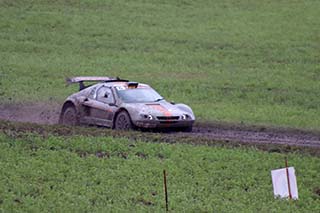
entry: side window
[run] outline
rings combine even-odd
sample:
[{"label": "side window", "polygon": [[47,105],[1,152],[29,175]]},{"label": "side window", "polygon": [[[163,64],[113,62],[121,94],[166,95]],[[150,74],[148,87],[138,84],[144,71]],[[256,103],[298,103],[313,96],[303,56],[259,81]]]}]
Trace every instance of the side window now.
[{"label": "side window", "polygon": [[114,103],[114,100],[112,92],[110,88],[106,87],[104,87],[104,86],[100,88],[97,92],[97,101],[98,101],[109,104],[110,103]]},{"label": "side window", "polygon": [[97,87],[95,87],[90,91],[89,96],[90,99],[94,99],[94,97]]}]

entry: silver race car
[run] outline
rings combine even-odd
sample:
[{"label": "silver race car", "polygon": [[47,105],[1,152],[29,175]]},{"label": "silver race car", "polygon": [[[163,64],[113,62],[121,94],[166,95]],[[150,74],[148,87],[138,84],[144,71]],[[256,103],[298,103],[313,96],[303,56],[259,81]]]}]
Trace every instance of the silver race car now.
[{"label": "silver race car", "polygon": [[[76,125],[83,124],[103,126],[123,130],[138,128],[149,129],[176,129],[180,131],[192,131],[192,127],[195,120],[195,117],[191,108],[184,104],[177,104],[168,102],[153,89],[149,85],[116,78],[104,77],[76,77],[67,79],[67,84],[79,83],[80,91],[75,93],[68,97],[62,107],[59,119],[59,123],[67,125]],[[85,86],[84,82],[91,82],[97,82],[89,86]]]}]

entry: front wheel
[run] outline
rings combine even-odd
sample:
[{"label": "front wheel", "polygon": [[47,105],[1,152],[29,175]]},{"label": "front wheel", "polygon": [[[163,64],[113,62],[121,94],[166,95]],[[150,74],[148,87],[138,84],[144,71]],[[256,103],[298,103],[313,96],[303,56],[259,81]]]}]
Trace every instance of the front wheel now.
[{"label": "front wheel", "polygon": [[129,115],[126,111],[123,111],[119,113],[116,118],[115,123],[115,129],[120,130],[129,130],[133,129],[134,126],[133,125],[131,121],[131,119]]},{"label": "front wheel", "polygon": [[64,125],[67,125],[74,126],[79,124],[79,120],[77,116],[77,113],[75,107],[71,106],[67,107],[64,111],[62,115],[61,123]]}]

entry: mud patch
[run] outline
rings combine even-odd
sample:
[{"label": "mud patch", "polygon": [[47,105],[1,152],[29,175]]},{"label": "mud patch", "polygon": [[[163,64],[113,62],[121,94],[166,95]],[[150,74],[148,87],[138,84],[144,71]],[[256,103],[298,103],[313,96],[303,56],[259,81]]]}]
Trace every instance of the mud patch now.
[{"label": "mud patch", "polygon": [[[29,124],[23,123],[0,120],[0,133],[12,138],[23,138],[28,139],[28,135],[32,134],[36,134],[40,137],[46,138],[51,135],[65,137],[69,137],[74,135],[89,136],[104,136],[118,138],[128,138],[131,142],[128,148],[134,147],[136,142],[139,141],[158,143],[204,145],[208,146],[239,147],[252,147],[269,152],[273,152],[286,153],[290,152],[301,153],[307,153],[316,156],[320,156],[320,140],[314,135],[301,135],[282,133],[262,135],[255,131],[251,132],[244,131],[240,137],[238,132],[236,134],[229,132],[225,132],[221,130],[213,128],[209,135],[203,129],[198,132],[186,133],[156,133],[132,131],[117,131],[105,128],[83,127],[71,127],[59,125],[48,125],[28,123]],[[124,152],[117,152],[110,155],[128,159],[128,153]],[[159,153],[157,156],[162,162],[166,157],[163,153]],[[284,141],[282,137],[286,137]],[[309,143],[305,142],[309,139]],[[86,153],[82,153],[82,155],[86,155]]]},{"label": "mud patch", "polygon": [[135,198],[137,199],[133,199],[133,202],[136,203],[141,204],[147,206],[152,206],[155,204],[153,202],[144,198],[140,196],[140,197]]},{"label": "mud patch", "polygon": [[86,158],[92,156],[94,156],[98,158],[110,158],[110,153],[106,151],[98,151],[94,153],[91,153],[86,151],[80,150],[76,150],[75,153],[79,155],[78,156],[82,158]]},{"label": "mud patch", "polygon": [[124,152],[118,152],[117,156],[124,159],[128,159],[128,153]]},{"label": "mud patch", "polygon": [[166,157],[162,154],[158,154],[157,157],[161,160],[162,160]]},{"label": "mud patch", "polygon": [[103,151],[99,151],[97,152],[96,152],[95,156],[99,158],[110,158],[110,153]]},{"label": "mud patch", "polygon": [[142,152],[137,152],[135,155],[140,158],[145,159],[147,159],[148,155]]},{"label": "mud patch", "polygon": [[0,104],[0,119],[3,120],[34,123],[41,124],[56,124],[58,121],[60,110],[60,104],[55,102],[51,102],[53,103],[41,103],[17,104],[19,103],[11,104]]},{"label": "mud patch", "polygon": [[318,187],[313,190],[313,191],[315,195],[319,198],[320,198],[320,187]]},{"label": "mud patch", "polygon": [[76,150],[75,153],[78,154],[79,157],[84,158],[88,157],[90,154],[89,152],[81,150]]}]

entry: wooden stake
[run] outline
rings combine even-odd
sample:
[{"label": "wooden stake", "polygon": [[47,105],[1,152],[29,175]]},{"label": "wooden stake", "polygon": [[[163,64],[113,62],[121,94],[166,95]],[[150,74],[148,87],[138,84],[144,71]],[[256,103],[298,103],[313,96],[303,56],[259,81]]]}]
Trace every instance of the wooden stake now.
[{"label": "wooden stake", "polygon": [[168,211],[168,200],[167,187],[166,172],[166,170],[163,170],[164,185],[165,199],[166,211]]},{"label": "wooden stake", "polygon": [[288,165],[287,157],[285,157],[285,161],[286,173],[288,186],[289,198],[290,199],[292,199],[291,189],[290,182],[289,174]]}]

